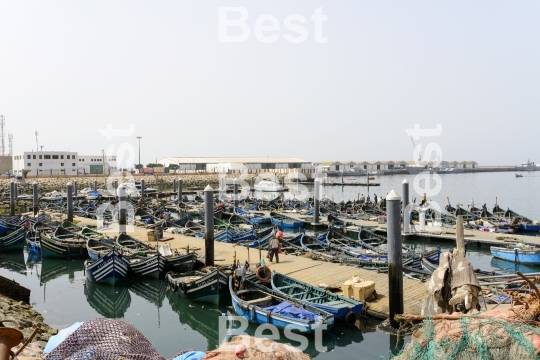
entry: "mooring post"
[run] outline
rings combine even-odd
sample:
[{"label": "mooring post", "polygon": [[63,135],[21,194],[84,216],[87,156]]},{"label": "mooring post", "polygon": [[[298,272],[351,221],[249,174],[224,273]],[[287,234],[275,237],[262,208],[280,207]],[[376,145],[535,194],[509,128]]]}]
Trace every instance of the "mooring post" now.
[{"label": "mooring post", "polygon": [[95,180],[94,183],[94,190],[97,190],[97,180]]},{"label": "mooring post", "polygon": [[316,178],[314,182],[314,224],[319,224],[320,200],[320,192],[321,180],[317,178]]},{"label": "mooring post", "polygon": [[17,202],[18,196],[18,183],[16,182],[14,182],[14,194],[15,202]]},{"label": "mooring post", "polygon": [[234,190],[234,198],[233,196],[234,202],[234,207],[237,208],[238,206],[238,179],[235,178],[233,182]]},{"label": "mooring post", "polygon": [[10,215],[13,216],[15,215],[15,184],[12,180],[10,183]]},{"label": "mooring post", "polygon": [[78,197],[78,184],[76,180],[74,181],[73,182],[73,188],[74,198],[77,199]]},{"label": "mooring post", "polygon": [[114,180],[113,184],[114,190],[117,190],[118,186],[118,180]]},{"label": "mooring post", "polygon": [[397,330],[400,324],[394,319],[395,315],[404,313],[403,296],[403,283],[402,260],[402,243],[400,219],[400,204],[401,198],[393,188],[386,198],[387,210],[388,262],[389,290],[389,317],[391,326]]},{"label": "mooring post", "polygon": [[176,191],[176,179],[173,179],[173,193],[177,192]]},{"label": "mooring post", "polygon": [[123,185],[123,184],[119,186],[117,193],[119,200],[118,207],[119,205],[119,233],[121,234],[126,232],[127,218],[126,192],[125,185]]},{"label": "mooring post", "polygon": [[461,253],[464,256],[466,252],[465,249],[464,228],[463,217],[462,215],[458,215],[456,221],[456,245],[457,251]]},{"label": "mooring post", "polygon": [[67,221],[72,222],[73,222],[73,187],[72,183],[67,183]]},{"label": "mooring post", "polygon": [[403,232],[408,234],[410,226],[410,210],[408,204],[409,206],[409,183],[407,179],[404,179],[402,183],[402,188],[403,196],[402,203],[403,225]]},{"label": "mooring post", "polygon": [[205,225],[205,256],[206,266],[214,266],[214,192],[213,188],[208,184],[204,191]]},{"label": "mooring post", "polygon": [[145,194],[145,181],[143,178],[141,181],[141,198],[144,198]]},{"label": "mooring post", "polygon": [[35,217],[38,211],[39,207],[38,187],[38,184],[35,180],[33,183],[33,209],[34,217]]},{"label": "mooring post", "polygon": [[178,179],[178,204],[179,206],[182,201],[183,203],[182,195],[183,185],[183,181],[180,177],[180,179]]}]

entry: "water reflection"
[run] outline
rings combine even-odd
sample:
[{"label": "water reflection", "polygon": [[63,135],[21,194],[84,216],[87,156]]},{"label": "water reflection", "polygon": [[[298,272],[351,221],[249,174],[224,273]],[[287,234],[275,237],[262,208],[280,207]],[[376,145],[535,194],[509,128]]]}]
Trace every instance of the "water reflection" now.
[{"label": "water reflection", "polygon": [[505,272],[509,272],[514,273],[518,271],[522,273],[527,273],[540,272],[540,266],[536,266],[529,264],[523,264],[505,260],[500,259],[493,257],[491,261],[491,266],[497,269],[503,270]]},{"label": "water reflection", "polygon": [[216,349],[219,345],[219,318],[222,313],[226,311],[223,307],[221,308],[211,304],[204,304],[191,301],[180,297],[168,289],[165,293],[173,311],[179,315],[179,321],[183,324],[188,326],[193,330],[197,332],[207,339],[208,343],[207,350],[211,350]]},{"label": "water reflection", "polygon": [[114,287],[106,284],[98,284],[87,280],[84,285],[84,292],[89,305],[101,315],[108,318],[123,318],[131,303],[131,298],[129,290],[128,292],[128,287],[122,284],[116,284]]},{"label": "water reflection", "polygon": [[26,274],[26,265],[24,260],[24,256],[23,252],[8,252],[0,255],[0,267],[7,270],[21,274]]},{"label": "water reflection", "polygon": [[145,299],[159,308],[163,307],[163,302],[167,288],[166,282],[162,280],[146,279],[136,277],[138,278],[125,278],[126,284],[131,292]]},{"label": "water reflection", "polygon": [[75,277],[75,273],[78,272],[83,271],[84,267],[84,260],[79,259],[75,260],[61,259],[47,258],[41,260],[41,268],[40,281],[41,285],[45,284],[50,281],[57,278],[67,274],[69,282],[73,282]]}]

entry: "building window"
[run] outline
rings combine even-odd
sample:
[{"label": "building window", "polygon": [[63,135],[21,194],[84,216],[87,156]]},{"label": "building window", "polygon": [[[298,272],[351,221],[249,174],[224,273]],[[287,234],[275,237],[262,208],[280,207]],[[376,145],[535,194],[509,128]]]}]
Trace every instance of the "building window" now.
[{"label": "building window", "polygon": [[60,159],[64,159],[64,156],[62,155],[60,155]]},{"label": "building window", "polygon": [[51,156],[49,155],[43,155],[44,157],[44,159],[51,159]]},{"label": "building window", "polygon": [[31,167],[31,163],[27,163],[27,166],[30,167]]},{"label": "building window", "polygon": [[27,159],[31,159],[31,155],[27,155]]},{"label": "building window", "polygon": [[39,163],[39,166],[42,166],[42,163]]},{"label": "building window", "polygon": [[70,159],[70,155],[67,155],[67,159]]},{"label": "building window", "polygon": [[33,155],[33,159],[36,159],[36,155]]},{"label": "building window", "polygon": [[61,163],[61,166],[64,166],[64,163]]},{"label": "building window", "polygon": [[39,159],[42,159],[42,155],[39,155]]},{"label": "building window", "polygon": [[52,159],[58,159],[58,155],[52,155]]},{"label": "building window", "polygon": [[72,166],[75,166],[75,163],[72,163]]}]

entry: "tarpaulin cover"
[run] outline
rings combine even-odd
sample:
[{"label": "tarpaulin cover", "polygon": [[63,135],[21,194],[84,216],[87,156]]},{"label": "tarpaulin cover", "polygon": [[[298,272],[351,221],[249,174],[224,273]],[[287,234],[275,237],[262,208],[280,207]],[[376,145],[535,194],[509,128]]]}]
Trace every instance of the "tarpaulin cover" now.
[{"label": "tarpaulin cover", "polygon": [[287,317],[299,319],[314,321],[322,318],[321,317],[303,308],[299,308],[295,306],[295,305],[285,301],[277,305],[264,308],[263,310],[282,315]]}]

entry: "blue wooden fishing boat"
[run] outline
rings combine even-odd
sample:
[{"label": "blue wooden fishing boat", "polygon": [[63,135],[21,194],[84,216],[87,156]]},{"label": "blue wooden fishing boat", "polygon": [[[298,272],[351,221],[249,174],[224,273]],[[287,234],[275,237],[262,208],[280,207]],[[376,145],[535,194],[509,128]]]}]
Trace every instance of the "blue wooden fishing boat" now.
[{"label": "blue wooden fishing boat", "polygon": [[235,280],[233,276],[229,276],[229,288],[234,309],[237,314],[244,317],[250,322],[256,324],[269,324],[281,329],[287,328],[293,330],[303,333],[314,333],[317,329],[326,330],[332,327],[334,323],[334,319],[333,315],[325,311],[283,295],[275,293],[273,290],[245,279],[244,282],[245,289],[239,289],[235,285]]},{"label": "blue wooden fishing boat", "polygon": [[21,250],[24,248],[25,240],[25,227],[21,225],[15,225],[4,223],[0,223],[0,251]]},{"label": "blue wooden fishing boat", "polygon": [[218,304],[222,298],[229,295],[228,280],[229,273],[230,268],[212,268],[205,271],[192,271],[184,273],[179,273],[171,272],[167,273],[166,278],[170,289],[179,296],[197,301]]},{"label": "blue wooden fishing boat", "polygon": [[272,211],[270,215],[272,222],[273,225],[278,225],[282,227],[280,228],[287,229],[294,229],[303,228],[305,225],[304,221],[298,220],[294,218],[285,215],[281,213],[279,213]]},{"label": "blue wooden fishing boat", "polygon": [[300,239],[300,246],[308,251],[314,251],[312,250],[324,252],[329,249],[329,243],[327,239],[327,233],[323,233],[317,237],[307,236],[304,233]]},{"label": "blue wooden fishing boat", "polygon": [[306,303],[330,313],[337,319],[342,319],[348,324],[353,325],[356,321],[356,315],[362,312],[364,303],[335,294],[323,289],[308,284],[287,276],[273,271],[271,282],[273,290],[279,294],[291,297],[303,303]]},{"label": "blue wooden fishing boat", "polygon": [[269,228],[264,230],[258,234],[259,238],[260,239],[244,241],[239,241],[238,240],[237,245],[246,246],[252,248],[262,248],[266,247],[271,238],[274,236],[274,232],[272,228]]},{"label": "blue wooden fishing boat", "polygon": [[492,255],[497,258],[518,263],[531,264],[540,264],[540,247],[524,245],[525,244],[519,244],[512,247],[499,247],[491,246],[490,249]]},{"label": "blue wooden fishing boat", "polygon": [[[124,279],[129,271],[130,263],[116,248],[111,248],[104,256],[98,255],[98,260],[86,260],[84,266],[87,279],[93,282],[111,284],[113,285],[117,282]],[[94,240],[88,240],[88,247],[94,247],[92,243],[98,243]],[[100,250],[95,249],[98,254],[100,254]],[[94,244],[96,248],[100,244]]]},{"label": "blue wooden fishing boat", "polygon": [[234,209],[234,213],[239,216],[247,220],[248,221],[253,224],[257,223],[258,224],[264,224],[271,223],[271,220],[272,221],[270,217],[248,211],[245,210],[241,208],[235,207]]}]

